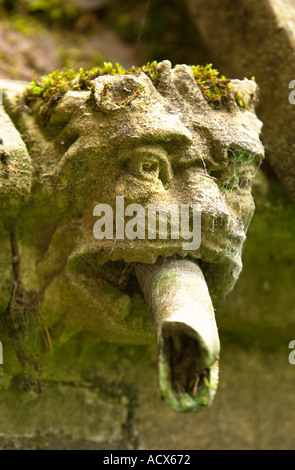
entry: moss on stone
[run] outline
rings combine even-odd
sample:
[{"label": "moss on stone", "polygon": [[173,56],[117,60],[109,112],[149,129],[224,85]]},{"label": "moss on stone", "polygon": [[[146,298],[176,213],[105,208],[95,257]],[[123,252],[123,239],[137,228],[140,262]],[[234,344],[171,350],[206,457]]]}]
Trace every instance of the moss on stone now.
[{"label": "moss on stone", "polygon": [[198,389],[198,393],[195,397],[192,392],[186,391],[179,393],[178,395],[173,392],[170,383],[170,370],[169,365],[165,357],[162,354],[159,359],[159,383],[162,395],[162,397],[165,401],[173,410],[181,412],[195,412],[203,410],[210,406],[215,395],[218,385],[218,378],[219,372],[218,363],[214,364],[211,369],[210,381],[206,383],[201,380]]},{"label": "moss on stone", "polygon": [[245,149],[234,149],[230,148],[229,147],[228,152],[229,161],[235,163],[240,163],[246,165],[248,165],[252,163],[256,156],[256,155],[249,151]]},{"label": "moss on stone", "polygon": [[234,100],[239,108],[245,108],[246,106],[243,100],[241,95],[237,92],[233,92],[232,87],[230,80],[223,75],[219,76],[220,72],[216,69],[212,68],[212,64],[207,64],[206,66],[196,65],[190,65],[193,71],[194,77],[199,85],[202,92],[207,101],[215,106],[228,105]]},{"label": "moss on stone", "polygon": [[196,65],[192,65],[191,68],[192,68],[194,77],[199,85],[204,96],[208,102],[212,102],[214,104],[226,104],[232,97],[230,80],[229,80],[224,76],[219,77],[219,71],[212,68],[212,64],[207,64],[206,66]]},{"label": "moss on stone", "polygon": [[93,68],[88,72],[81,67],[77,73],[73,69],[69,69],[62,71],[56,70],[40,79],[38,79],[35,74],[34,80],[30,83],[25,92],[25,100],[27,105],[39,98],[48,104],[53,104],[57,101],[69,90],[76,90],[78,91],[90,89],[92,86],[92,80],[100,76],[109,75],[119,75],[130,74],[137,75],[142,72],[146,73],[154,81],[157,77],[156,63],[155,61],[139,67],[134,66],[128,70],[125,70],[120,64],[116,63],[114,65],[110,62],[104,62],[102,67],[98,66]]},{"label": "moss on stone", "polygon": [[[97,66],[88,71],[81,67],[78,72],[71,68],[62,71],[56,70],[45,76],[40,79],[38,79],[34,72],[34,78],[25,90],[24,97],[26,105],[30,105],[40,97],[44,103],[41,109],[41,113],[46,113],[67,91],[72,90],[80,91],[83,90],[91,90],[93,85],[92,80],[100,76],[109,75],[139,75],[142,71],[150,78],[156,87],[159,74],[156,60],[139,67],[133,66],[129,69],[125,70],[119,63],[104,62],[103,66]],[[214,106],[227,106],[235,101],[240,108],[245,108],[244,103],[240,96],[237,92],[233,92],[230,80],[223,75],[219,76],[219,71],[212,68],[212,63],[205,66],[197,65],[191,65],[194,77],[207,101]]]}]

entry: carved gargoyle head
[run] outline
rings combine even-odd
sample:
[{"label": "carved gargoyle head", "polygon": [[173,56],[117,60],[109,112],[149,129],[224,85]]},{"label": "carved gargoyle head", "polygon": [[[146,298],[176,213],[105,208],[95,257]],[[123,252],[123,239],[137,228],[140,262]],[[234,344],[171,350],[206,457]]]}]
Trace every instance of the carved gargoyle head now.
[{"label": "carved gargoyle head", "polygon": [[[145,73],[99,76],[92,80],[91,89],[83,91],[68,90],[47,112],[46,119],[39,113],[43,103],[37,101],[29,112],[16,110],[11,98],[13,92],[7,93],[7,108],[21,131],[30,153],[33,169],[31,196],[20,217],[20,242],[23,255],[23,284],[42,294],[43,316],[54,307],[61,330],[70,327],[72,320],[76,328],[89,329],[103,339],[127,342],[144,342],[151,333],[140,285],[152,314],[160,353],[161,388],[171,406],[181,410],[201,409],[211,401],[217,385],[209,380],[216,372],[219,351],[219,343],[210,296],[214,302],[224,297],[233,287],[241,271],[241,253],[254,208],[251,192],[251,181],[264,154],[259,137],[261,126],[253,108],[257,93],[255,81],[231,81],[227,103],[212,104],[195,78],[192,67],[179,65],[172,69],[169,61],[158,64],[156,78],[152,81]],[[178,305],[177,291],[169,298],[170,286],[157,292],[154,299],[155,280],[161,283],[165,266],[172,269],[172,286],[192,276],[200,282],[199,292],[209,316],[200,326],[189,320],[180,308],[177,315],[173,308],[172,321],[161,303],[167,293],[170,304]],[[175,221],[180,223],[181,206],[198,209],[201,239],[199,244],[184,245],[183,227],[175,237]],[[155,237],[149,237],[148,222],[149,207],[162,206],[178,209],[167,218],[166,232],[161,236],[159,226]],[[107,211],[108,206],[113,216],[112,222],[104,220],[105,237],[95,237],[94,223]],[[143,208],[145,227],[136,223],[133,215]],[[188,280],[184,290],[179,286],[180,295],[189,295],[190,288]],[[235,92],[243,99],[243,109],[234,100]],[[191,300],[187,308],[193,312],[198,299]],[[189,212],[190,230],[197,219]],[[27,272],[34,273],[29,280]]]}]

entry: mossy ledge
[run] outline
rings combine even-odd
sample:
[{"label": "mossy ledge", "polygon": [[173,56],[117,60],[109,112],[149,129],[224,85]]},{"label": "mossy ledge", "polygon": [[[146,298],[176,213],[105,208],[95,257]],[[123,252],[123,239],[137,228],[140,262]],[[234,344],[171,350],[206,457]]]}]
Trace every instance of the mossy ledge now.
[{"label": "mossy ledge", "polygon": [[[156,87],[159,74],[156,61],[152,61],[140,67],[133,66],[126,71],[119,63],[104,62],[103,66],[97,66],[88,71],[81,68],[77,72],[72,69],[67,69],[62,71],[56,70],[38,80],[34,72],[34,78],[26,89],[24,95],[25,104],[29,106],[39,98],[45,103],[40,109],[42,113],[46,113],[68,90],[90,90],[92,86],[92,81],[99,76],[108,75],[138,75],[142,72],[149,76]],[[194,77],[198,84],[205,98],[212,106],[217,107],[226,106],[235,101],[238,107],[242,109],[246,108],[244,101],[238,93],[233,91],[230,80],[223,75],[219,76],[219,70],[212,68],[212,63],[205,66],[197,65],[191,65]]]}]

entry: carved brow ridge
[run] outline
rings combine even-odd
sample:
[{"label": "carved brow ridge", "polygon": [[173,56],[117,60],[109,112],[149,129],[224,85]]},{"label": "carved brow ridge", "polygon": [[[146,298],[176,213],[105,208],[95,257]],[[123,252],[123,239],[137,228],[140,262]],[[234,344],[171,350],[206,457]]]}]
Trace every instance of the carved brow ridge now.
[{"label": "carved brow ridge", "polygon": [[182,152],[186,150],[193,145],[192,139],[187,135],[183,133],[173,132],[168,132],[161,130],[158,132],[148,132],[144,133],[140,136],[136,136],[126,135],[119,138],[115,140],[115,143],[123,147],[136,150],[135,149],[139,147],[150,146],[161,147],[170,152]]}]

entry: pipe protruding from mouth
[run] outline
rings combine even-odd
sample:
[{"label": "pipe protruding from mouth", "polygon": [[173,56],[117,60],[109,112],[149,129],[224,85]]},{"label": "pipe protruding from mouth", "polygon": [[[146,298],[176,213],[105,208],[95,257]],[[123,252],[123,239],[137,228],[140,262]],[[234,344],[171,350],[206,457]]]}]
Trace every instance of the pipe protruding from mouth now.
[{"label": "pipe protruding from mouth", "polygon": [[152,315],[157,341],[159,353],[159,377],[161,392],[165,401],[176,411],[198,411],[210,406],[217,389],[218,381],[218,364],[220,345],[213,307],[207,285],[200,267],[194,262],[183,259],[179,260],[167,259],[161,264],[150,265],[146,264],[137,265],[135,269],[137,277]]}]

